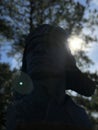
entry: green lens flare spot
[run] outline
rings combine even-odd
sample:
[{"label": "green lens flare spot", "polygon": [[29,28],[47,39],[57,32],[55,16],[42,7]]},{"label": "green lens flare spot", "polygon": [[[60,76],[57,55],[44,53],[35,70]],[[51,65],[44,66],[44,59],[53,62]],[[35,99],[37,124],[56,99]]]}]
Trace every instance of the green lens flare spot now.
[{"label": "green lens flare spot", "polygon": [[19,85],[22,86],[23,86],[23,82],[19,82]]},{"label": "green lens flare spot", "polygon": [[14,73],[13,77],[12,90],[17,92],[23,95],[28,94],[30,94],[33,90],[34,89],[33,84],[31,77],[27,74],[23,72],[19,71],[15,73]]}]

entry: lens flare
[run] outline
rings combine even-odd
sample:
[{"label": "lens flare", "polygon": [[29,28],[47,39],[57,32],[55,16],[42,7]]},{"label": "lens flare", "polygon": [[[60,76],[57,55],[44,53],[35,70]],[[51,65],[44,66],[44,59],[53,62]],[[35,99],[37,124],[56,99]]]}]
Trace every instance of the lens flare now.
[{"label": "lens flare", "polygon": [[22,86],[23,84],[23,82],[19,82],[19,85]]},{"label": "lens flare", "polygon": [[23,72],[19,71],[15,73],[14,73],[13,77],[12,90],[24,95],[25,94],[30,94],[33,90],[33,83],[31,78],[30,77],[30,76]]},{"label": "lens flare", "polygon": [[76,51],[80,50],[84,50],[85,49],[84,45],[84,41],[80,38],[76,36],[73,36],[68,39],[69,44],[69,48],[70,48],[72,53],[74,54]]}]

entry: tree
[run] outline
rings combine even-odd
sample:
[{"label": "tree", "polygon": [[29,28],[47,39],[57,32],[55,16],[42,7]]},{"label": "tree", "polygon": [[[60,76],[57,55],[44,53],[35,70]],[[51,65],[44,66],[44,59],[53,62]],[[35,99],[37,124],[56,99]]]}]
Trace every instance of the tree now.
[{"label": "tree", "polygon": [[10,66],[7,64],[3,63],[1,64],[0,62],[0,129],[3,130],[5,127],[5,117],[7,105],[9,104],[9,99],[11,95],[10,90],[11,90],[11,86],[12,72],[10,70]]}]

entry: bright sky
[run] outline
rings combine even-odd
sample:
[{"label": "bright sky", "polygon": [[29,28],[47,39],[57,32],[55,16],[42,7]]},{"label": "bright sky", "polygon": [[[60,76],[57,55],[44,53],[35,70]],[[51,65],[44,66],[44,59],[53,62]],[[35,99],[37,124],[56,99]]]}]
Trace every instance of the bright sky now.
[{"label": "bright sky", "polygon": [[77,36],[73,36],[69,38],[68,43],[69,41],[69,46],[73,55],[75,53],[75,51],[80,50],[85,50],[86,49],[83,45],[85,44],[83,40]]},{"label": "bright sky", "polygon": [[92,68],[87,68],[93,72],[95,72],[97,70],[98,72],[98,44],[96,43],[92,43],[88,46],[90,47],[85,47],[84,45],[85,43],[82,39],[77,36],[73,36],[75,37],[71,37],[68,41],[69,41],[69,46],[73,55],[75,53],[75,51],[82,50],[87,51],[87,54],[94,63],[95,64],[90,67]]}]

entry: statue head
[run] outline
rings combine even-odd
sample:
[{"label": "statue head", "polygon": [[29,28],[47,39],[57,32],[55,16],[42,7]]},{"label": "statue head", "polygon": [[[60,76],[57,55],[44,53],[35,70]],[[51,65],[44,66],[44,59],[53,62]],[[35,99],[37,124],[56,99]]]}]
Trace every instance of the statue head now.
[{"label": "statue head", "polygon": [[[22,71],[26,72],[31,77],[33,81],[36,81],[36,79],[38,84],[39,82],[39,86],[43,86],[48,89],[48,92],[54,94],[56,91],[57,90],[59,94],[60,92],[61,91],[65,91],[65,89],[77,87],[81,87],[82,78],[84,83],[84,81],[85,81],[83,76],[79,69],[76,66],[75,60],[70,51],[68,47],[67,38],[68,40],[69,35],[68,31],[66,31],[63,29],[59,27],[45,24],[38,27],[30,33],[26,40],[26,44],[24,52],[23,59]],[[91,81],[87,79],[87,77],[85,78],[88,80],[88,84],[87,85],[92,82]],[[84,86],[86,85],[84,84],[83,84]],[[81,86],[77,86],[77,85],[79,85]]]},{"label": "statue head", "polygon": [[[70,51],[68,48],[67,44],[68,32],[65,31],[61,28],[56,26],[46,25],[41,25],[30,33],[26,40],[26,46],[24,51],[23,62],[22,71],[26,72],[32,79],[33,80],[39,79],[37,81],[44,85],[49,87],[50,89],[54,89],[55,92],[56,87],[64,82],[64,77],[66,68],[69,69],[71,65],[69,58],[71,55]],[[65,88],[62,89],[65,90]]]}]

